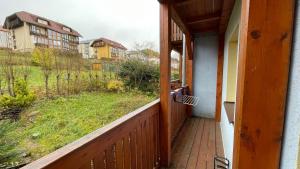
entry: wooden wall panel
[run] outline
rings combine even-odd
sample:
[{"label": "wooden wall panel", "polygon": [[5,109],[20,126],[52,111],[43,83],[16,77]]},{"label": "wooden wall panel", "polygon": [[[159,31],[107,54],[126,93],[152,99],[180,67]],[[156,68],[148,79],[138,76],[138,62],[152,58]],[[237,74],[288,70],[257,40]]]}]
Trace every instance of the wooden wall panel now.
[{"label": "wooden wall panel", "polygon": [[285,111],[285,103],[288,78],[293,19],[294,5],[294,0],[277,1],[271,0],[242,0],[241,28],[240,33],[241,36],[240,43],[238,70],[235,128],[233,163],[233,169],[278,169],[280,160],[283,126]]},{"label": "wooden wall panel", "polygon": [[159,108],[160,104],[159,99],[133,112],[126,115],[106,126],[93,132],[74,142],[24,167],[24,169],[40,168],[49,169],[58,169],[56,168],[72,169],[76,168],[83,169],[142,169],[150,169],[159,168],[159,150],[156,148],[159,147]]}]

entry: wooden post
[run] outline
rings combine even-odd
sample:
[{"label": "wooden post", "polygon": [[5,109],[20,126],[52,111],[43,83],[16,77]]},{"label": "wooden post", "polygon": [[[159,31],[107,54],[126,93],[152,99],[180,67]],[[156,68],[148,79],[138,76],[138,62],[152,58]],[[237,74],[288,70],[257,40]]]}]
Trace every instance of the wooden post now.
[{"label": "wooden post", "polygon": [[182,82],[182,53],[179,53],[179,81]]},{"label": "wooden post", "polygon": [[160,148],[161,162],[161,166],[168,167],[170,163],[171,157],[171,98],[170,94],[171,90],[170,86],[171,72],[171,45],[170,40],[171,42],[171,23],[170,6],[168,2],[160,3],[160,99],[161,103],[160,110]]},{"label": "wooden post", "polygon": [[233,169],[279,169],[281,149],[283,126],[285,111],[285,106],[290,57],[291,42],[293,22],[294,0],[287,0],[283,1],[277,0],[242,0],[242,10],[240,28],[240,45],[239,52],[236,109],[234,140]]},{"label": "wooden post", "polygon": [[224,34],[223,34],[219,36],[218,59],[217,77],[217,82],[216,95],[216,99],[215,118],[216,122],[220,122],[221,118],[221,114],[222,100],[222,91],[223,75],[223,71],[224,53]]},{"label": "wooden post", "polygon": [[[192,42],[191,35],[188,33],[186,33],[186,83],[188,87],[190,93],[188,94],[193,95],[193,57]],[[192,108],[191,106],[187,106],[187,112],[188,116],[191,116],[192,114]]]}]

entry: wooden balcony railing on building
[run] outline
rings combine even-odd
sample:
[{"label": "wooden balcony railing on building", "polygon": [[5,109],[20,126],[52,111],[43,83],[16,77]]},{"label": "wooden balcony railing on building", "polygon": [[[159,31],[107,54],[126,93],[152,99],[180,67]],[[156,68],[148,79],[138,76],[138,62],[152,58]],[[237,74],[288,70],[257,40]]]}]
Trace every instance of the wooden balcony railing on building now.
[{"label": "wooden balcony railing on building", "polygon": [[171,90],[175,90],[181,88],[182,84],[180,80],[172,80],[170,84],[171,86]]},{"label": "wooden balcony railing on building", "polygon": [[171,93],[171,133],[172,141],[174,141],[174,140],[182,126],[187,117],[186,109],[187,109],[186,105],[183,104],[175,101],[176,100],[172,99],[176,97],[176,95],[181,95],[185,93],[186,92],[186,88],[179,88],[175,90]]},{"label": "wooden balcony railing on building", "polygon": [[60,168],[67,169],[122,169],[134,168],[147,169],[159,168],[159,109],[160,101],[156,100],[135,111],[128,114],[104,127],[99,129],[64,147],[24,167],[24,169],[42,168],[51,169],[56,169]]},{"label": "wooden balcony railing on building", "polygon": [[175,24],[177,23],[173,21],[173,18],[171,21],[171,33],[172,31],[171,36],[171,41],[174,42],[178,41],[182,41],[183,37],[183,34],[181,30],[177,24]]}]

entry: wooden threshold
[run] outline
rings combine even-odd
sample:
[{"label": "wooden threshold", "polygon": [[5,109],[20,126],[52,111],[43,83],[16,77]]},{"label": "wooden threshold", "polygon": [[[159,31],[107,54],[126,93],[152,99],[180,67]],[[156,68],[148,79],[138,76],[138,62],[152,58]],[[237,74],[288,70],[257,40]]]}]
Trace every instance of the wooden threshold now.
[{"label": "wooden threshold", "polygon": [[174,142],[172,150],[172,157],[171,166],[167,169],[213,169],[214,157],[216,155],[220,156],[224,156],[223,145],[221,137],[221,131],[218,123],[216,123],[214,119],[210,119],[200,118],[192,117],[194,118],[188,118],[185,123]]}]

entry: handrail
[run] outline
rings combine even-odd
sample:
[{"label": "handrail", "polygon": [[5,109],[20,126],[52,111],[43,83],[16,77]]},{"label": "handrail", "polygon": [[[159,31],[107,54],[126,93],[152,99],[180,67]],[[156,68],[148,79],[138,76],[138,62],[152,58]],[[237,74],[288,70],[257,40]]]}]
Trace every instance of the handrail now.
[{"label": "handrail", "polygon": [[[128,114],[105,126],[49,154],[23,167],[23,169],[45,168],[49,169],[60,168],[68,169],[69,168],[110,168],[109,166],[115,166],[122,165],[125,169],[127,165],[131,166],[135,164],[137,168],[157,168],[159,164],[159,106],[160,100],[158,99]],[[148,151],[152,153],[150,156]]]}]

